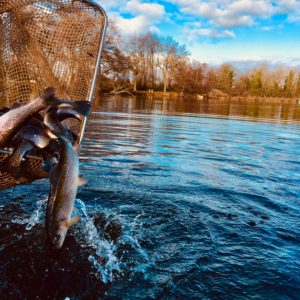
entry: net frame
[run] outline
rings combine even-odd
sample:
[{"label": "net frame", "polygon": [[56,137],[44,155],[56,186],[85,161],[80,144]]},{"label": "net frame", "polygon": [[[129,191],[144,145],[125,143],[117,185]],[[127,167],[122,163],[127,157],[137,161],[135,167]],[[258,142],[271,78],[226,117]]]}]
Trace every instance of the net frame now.
[{"label": "net frame", "polygon": [[[99,4],[91,0],[0,0],[0,84],[3,92],[0,96],[6,103],[18,100],[24,103],[29,102],[46,87],[53,86],[57,91],[58,97],[73,100],[85,100],[92,102],[100,69],[101,59],[105,36],[108,24],[108,19],[105,11]],[[36,26],[32,21],[39,20],[46,21],[52,19],[46,15],[54,7],[58,16],[51,16],[54,24],[61,16],[62,24],[67,24],[68,20],[75,26],[74,33],[75,46],[68,52],[70,59],[75,57],[79,59],[81,45],[77,46],[77,42],[76,35],[78,35],[83,47],[88,50],[91,57],[87,56],[81,59],[86,61],[88,71],[84,79],[86,93],[82,97],[82,93],[77,93],[75,82],[73,91],[68,93],[61,86],[57,88],[55,80],[45,72],[45,78],[43,78],[43,66],[45,70],[50,66],[51,70],[55,69],[55,65],[51,65],[51,58],[55,55],[55,51],[65,56],[67,50],[62,50],[56,45],[52,51],[51,45],[47,45],[40,51],[35,49],[31,52],[32,48],[27,33],[33,33],[33,39],[36,44],[39,44],[39,40],[43,34],[51,37],[51,33],[63,36],[62,40],[68,44],[69,40],[71,46],[71,41],[65,33],[63,26],[56,26],[51,23],[47,24],[41,23],[41,30],[37,33],[33,31],[31,26]],[[42,158],[31,156],[26,159],[26,167],[28,170],[28,177],[21,180],[15,180],[8,174],[0,170],[0,190],[20,183],[31,182],[37,179],[43,178],[47,175],[42,169]],[[18,85],[23,93],[15,92],[13,85],[8,83],[15,71],[11,65],[7,64],[5,69],[4,61],[9,54],[11,60],[18,65],[18,60],[29,58],[28,63],[23,63],[18,70]],[[78,135],[77,144],[81,143],[84,135],[87,119],[85,116],[75,130]],[[31,85],[31,81],[40,81],[36,88],[27,89],[23,92],[21,83],[23,76]],[[35,61],[33,61],[35,57],[42,58],[40,63],[38,72],[31,67],[27,67],[31,62],[34,66]],[[0,164],[9,154],[9,149],[0,149]],[[93,48],[83,42],[85,36],[91,44],[91,36],[97,40]],[[6,30],[5,26],[5,22],[9,22],[4,18],[10,18],[9,23],[16,26]],[[81,18],[86,18],[87,24],[80,23]],[[12,39],[8,47],[5,41],[8,38]],[[12,97],[15,95],[21,95],[20,99]],[[78,67],[77,71],[84,70],[81,62],[81,69]],[[32,70],[34,80],[30,79]],[[35,14],[35,9],[39,10],[39,14]],[[73,17],[78,13],[78,20]],[[21,15],[13,15],[16,11]],[[42,57],[45,53],[46,60]],[[66,23],[62,17],[66,17]],[[64,78],[56,76],[64,81]],[[87,26],[86,30],[82,27]],[[12,52],[15,57],[12,58]],[[15,37],[16,43],[13,42]],[[62,11],[58,11],[61,7]],[[8,86],[8,90],[4,88]]]},{"label": "net frame", "polygon": [[[101,61],[101,57],[105,41],[105,38],[108,25],[108,18],[105,11],[102,7],[102,6],[90,0],[85,0],[85,2],[90,4],[99,9],[99,11],[103,14],[104,22],[103,27],[104,25],[103,32],[100,42],[96,64],[95,71],[92,82],[91,91],[88,100],[90,102],[92,102],[94,96],[94,92],[96,87],[98,75],[100,72]],[[87,121],[87,117],[85,117],[82,123],[82,125],[80,131],[79,140],[79,144],[81,143],[83,138],[86,126]]]}]

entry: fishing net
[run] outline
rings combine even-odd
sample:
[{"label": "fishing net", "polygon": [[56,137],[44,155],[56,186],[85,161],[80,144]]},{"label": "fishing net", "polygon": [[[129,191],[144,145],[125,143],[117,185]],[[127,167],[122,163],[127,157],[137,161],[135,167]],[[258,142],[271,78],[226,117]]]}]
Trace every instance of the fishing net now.
[{"label": "fishing net", "polygon": [[[16,102],[27,103],[47,87],[54,87],[58,98],[74,100],[92,100],[100,59],[101,50],[106,27],[106,17],[104,11],[92,1],[78,0],[0,0],[0,106],[5,105],[9,106]],[[28,161],[28,180],[32,182],[32,174],[43,178],[46,174],[41,169],[42,162]],[[10,175],[2,172],[0,176],[0,188],[15,185],[16,181],[12,180]],[[86,119],[80,126],[74,124],[74,129],[81,139]],[[3,154],[0,158],[0,164],[2,159],[8,154]]]}]

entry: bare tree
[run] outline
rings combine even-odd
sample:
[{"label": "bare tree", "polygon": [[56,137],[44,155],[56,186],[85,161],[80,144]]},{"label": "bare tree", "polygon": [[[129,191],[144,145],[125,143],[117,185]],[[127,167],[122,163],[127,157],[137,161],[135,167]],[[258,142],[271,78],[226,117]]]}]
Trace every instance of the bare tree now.
[{"label": "bare tree", "polygon": [[186,58],[189,54],[187,50],[185,45],[181,45],[172,38],[170,37],[166,37],[168,38],[162,38],[160,41],[161,51],[158,59],[160,68],[162,73],[163,89],[164,92],[167,92],[171,79],[172,72],[178,67],[179,61]]},{"label": "bare tree", "polygon": [[266,65],[259,66],[248,72],[239,73],[234,67],[228,64],[224,64],[219,67],[210,67],[203,63],[189,60],[189,53],[185,45],[181,45],[171,37],[160,37],[150,33],[132,37],[126,40],[120,36],[119,31],[113,22],[110,22],[110,27],[108,32],[106,45],[104,50],[102,62],[102,72],[101,83],[102,91],[107,92],[119,93],[124,92],[153,89],[161,89],[165,92],[170,90],[191,93],[207,93],[218,90],[220,94],[244,96],[295,97],[300,97],[300,73],[296,74],[294,70],[281,67],[275,69],[271,69]]}]

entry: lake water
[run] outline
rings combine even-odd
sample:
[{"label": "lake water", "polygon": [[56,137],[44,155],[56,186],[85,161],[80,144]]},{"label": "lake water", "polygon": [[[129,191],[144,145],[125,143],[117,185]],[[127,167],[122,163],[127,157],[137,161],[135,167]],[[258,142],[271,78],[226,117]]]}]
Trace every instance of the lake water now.
[{"label": "lake water", "polygon": [[120,97],[105,97],[96,101],[90,119],[82,148],[81,172],[88,180],[88,184],[79,190],[74,213],[81,216],[81,222],[71,229],[61,252],[55,254],[48,248],[44,229],[45,207],[49,188],[46,180],[0,192],[0,293],[3,299],[229,299],[299,299],[300,287],[300,105],[284,104],[232,103],[228,102]]}]

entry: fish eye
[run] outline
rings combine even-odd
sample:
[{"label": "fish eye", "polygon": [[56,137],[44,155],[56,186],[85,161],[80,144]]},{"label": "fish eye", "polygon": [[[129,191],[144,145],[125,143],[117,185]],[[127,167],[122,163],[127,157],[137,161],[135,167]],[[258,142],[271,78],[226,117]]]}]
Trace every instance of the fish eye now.
[{"label": "fish eye", "polygon": [[60,234],[56,234],[55,238],[56,238],[57,241],[60,241],[61,237],[61,235]]}]

